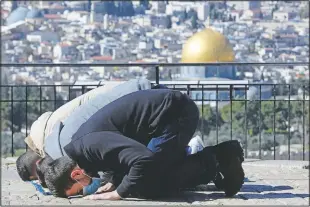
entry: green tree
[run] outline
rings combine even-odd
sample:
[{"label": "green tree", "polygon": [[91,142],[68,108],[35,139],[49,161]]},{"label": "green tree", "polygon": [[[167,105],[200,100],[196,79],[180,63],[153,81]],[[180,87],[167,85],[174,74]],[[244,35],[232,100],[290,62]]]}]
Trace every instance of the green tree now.
[{"label": "green tree", "polygon": [[155,81],[156,79],[156,73],[155,68],[148,68],[147,71],[148,71],[147,75],[147,79],[150,80]]},{"label": "green tree", "polygon": [[200,105],[199,109],[201,116],[198,125],[200,127],[203,125],[203,129],[200,128],[201,132],[202,133],[206,135],[208,135],[212,130],[216,130],[216,126],[219,127],[223,125],[225,123],[219,113],[218,116],[216,110],[210,107],[210,105],[204,105],[203,107],[201,106]]},{"label": "green tree", "polygon": [[[2,103],[2,119],[4,120],[2,124],[2,128],[9,128],[9,129],[13,128],[13,132],[20,132],[22,128],[26,126],[26,116],[27,118],[27,122],[29,128],[33,122],[43,113],[47,111],[52,111],[62,105],[63,101],[62,97],[56,94],[56,102],[52,100],[54,100],[53,94],[55,94],[53,88],[41,88],[41,93],[39,87],[29,87],[26,89],[25,85],[21,86],[18,86],[8,91],[9,97],[13,97],[13,102]],[[40,93],[41,95],[41,103],[37,100],[40,100]]]},{"label": "green tree", "polygon": [[[227,105],[223,107],[220,111],[222,119],[226,123],[230,123],[230,118],[231,110],[232,108],[232,126],[233,131],[238,133],[245,131],[245,127],[247,124],[247,131],[248,135],[252,136],[256,136],[260,133],[265,133],[270,134],[272,133],[288,135],[289,131],[289,127],[295,125],[299,126],[297,130],[297,134],[295,136],[291,131],[291,139],[294,135],[295,138],[301,139],[301,129],[303,117],[304,115],[305,125],[306,127],[309,122],[309,105],[302,101],[291,101],[290,105],[288,100],[284,100],[282,101],[276,101],[275,103],[272,101],[264,101],[260,103],[259,101],[247,101],[247,112],[245,112],[245,102],[243,101],[233,102],[232,105]],[[253,142],[254,144],[258,141],[253,138]]]},{"label": "green tree", "polygon": [[[22,149],[24,151],[26,147],[26,145],[24,141],[24,139],[26,135],[22,133],[14,133],[12,138],[12,134],[11,133],[7,133],[1,132],[1,156],[4,157],[12,156],[12,149],[15,156],[17,155],[17,151]],[[12,144],[12,140],[13,142],[13,147]]]}]

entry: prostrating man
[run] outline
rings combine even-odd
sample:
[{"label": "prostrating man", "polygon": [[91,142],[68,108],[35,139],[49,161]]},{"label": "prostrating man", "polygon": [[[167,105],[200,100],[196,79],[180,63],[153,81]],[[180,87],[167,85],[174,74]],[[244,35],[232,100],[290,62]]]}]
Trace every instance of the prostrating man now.
[{"label": "prostrating man", "polygon": [[243,160],[243,152],[238,142],[230,142],[221,144],[215,147],[207,147],[195,154],[187,156],[185,148],[195,131],[198,123],[199,113],[197,106],[188,96],[178,91],[164,89],[160,90],[143,90],[126,95],[112,102],[99,110],[82,125],[74,135],[71,142],[63,148],[67,156],[52,161],[44,173],[45,181],[52,194],[59,197],[66,197],[81,194],[87,195],[96,191],[100,185],[85,172],[104,171],[110,170],[124,176],[115,190],[97,195],[92,195],[94,199],[102,199],[117,200],[126,197],[130,194],[143,197],[154,198],[158,196],[166,195],[182,187],[192,186],[202,183],[207,183],[214,179],[218,169],[224,176],[224,190],[227,195],[234,195],[239,191],[243,183],[244,174],[241,164]]},{"label": "prostrating man", "polygon": [[[17,159],[16,164],[18,173],[22,180],[26,181],[38,179],[36,164],[40,159],[46,156],[46,151],[51,157],[48,156],[43,163],[49,160],[56,159],[63,156],[63,146],[70,141],[72,136],[85,121],[98,110],[107,104],[126,94],[141,90],[151,89],[151,82],[146,79],[134,79],[124,82],[109,82],[104,85],[94,89],[76,98],[65,104],[53,112],[45,112],[32,124],[29,136],[24,139],[29,149]],[[162,87],[162,86],[157,85],[153,88]]]}]

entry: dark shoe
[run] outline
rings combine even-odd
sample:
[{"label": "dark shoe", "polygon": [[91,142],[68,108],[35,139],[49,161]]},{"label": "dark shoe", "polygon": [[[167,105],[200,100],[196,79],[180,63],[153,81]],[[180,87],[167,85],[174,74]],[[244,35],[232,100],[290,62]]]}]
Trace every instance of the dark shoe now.
[{"label": "dark shoe", "polygon": [[216,176],[214,180],[213,181],[213,182],[218,190],[224,190],[224,178],[222,174],[221,175],[220,170],[218,170],[218,173],[217,171]]},{"label": "dark shoe", "polygon": [[[239,192],[243,184],[244,176],[244,172],[242,167],[242,163],[244,160],[243,148],[242,150],[240,143],[236,139],[231,141],[224,142],[215,146],[216,158],[219,164],[218,173],[214,181],[217,188],[224,190],[226,196],[233,196]],[[223,176],[222,178],[221,173]]]}]

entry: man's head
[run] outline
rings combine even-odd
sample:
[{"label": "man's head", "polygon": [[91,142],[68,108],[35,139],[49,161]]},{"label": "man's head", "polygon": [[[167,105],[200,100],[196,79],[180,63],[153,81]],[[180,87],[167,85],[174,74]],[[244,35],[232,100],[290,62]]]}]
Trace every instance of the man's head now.
[{"label": "man's head", "polygon": [[78,167],[76,162],[69,158],[65,156],[53,161],[49,163],[44,172],[45,181],[47,186],[53,195],[57,197],[67,197],[82,194],[84,186],[88,186],[92,180],[84,171],[84,170]]},{"label": "man's head", "polygon": [[28,151],[21,155],[16,161],[16,163],[17,171],[22,180],[25,181],[35,180],[37,179],[36,168],[36,162],[41,159],[41,157],[31,150],[28,150]]},{"label": "man's head", "polygon": [[36,173],[41,185],[46,188],[47,188],[46,182],[45,181],[44,174],[48,167],[49,163],[50,163],[54,160],[48,155],[45,156],[45,157],[41,159],[36,162]]}]

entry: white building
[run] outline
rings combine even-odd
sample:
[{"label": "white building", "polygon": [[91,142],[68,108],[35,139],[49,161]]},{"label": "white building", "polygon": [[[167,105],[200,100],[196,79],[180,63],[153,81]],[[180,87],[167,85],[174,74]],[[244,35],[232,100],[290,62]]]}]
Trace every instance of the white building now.
[{"label": "white building", "polygon": [[52,49],[51,46],[50,46],[43,44],[39,44],[41,45],[37,48],[39,49],[37,50],[39,55],[46,54],[50,53],[51,49]]},{"label": "white building", "polygon": [[109,25],[109,17],[106,13],[104,16],[103,22],[104,26],[104,30],[107,30]]},{"label": "white building", "polygon": [[133,19],[133,23],[135,23],[142,27],[149,26],[151,26],[151,22],[152,22],[150,17],[149,15],[145,15],[147,16],[140,17]]},{"label": "white building", "polygon": [[154,47],[158,49],[162,48],[163,40],[161,39],[155,39],[154,42]]},{"label": "white building", "polygon": [[198,19],[204,21],[208,19],[209,15],[209,4],[207,2],[203,2],[200,6],[197,6],[197,13]]},{"label": "white building", "polygon": [[83,23],[86,24],[89,18],[88,13],[84,12],[77,12],[73,11],[75,12],[65,12],[63,16],[68,20],[73,21],[78,21]]},{"label": "white building", "polygon": [[42,42],[42,36],[40,35],[35,35],[37,34],[30,35],[30,34],[26,36],[26,39],[30,42]]},{"label": "white building", "polygon": [[143,41],[139,42],[139,49],[151,50],[153,47],[153,43],[152,42],[148,42]]},{"label": "white building", "polygon": [[233,7],[237,10],[257,10],[261,8],[261,2],[256,0],[254,1],[226,1],[228,6]]},{"label": "white building", "polygon": [[289,12],[283,11],[275,11],[273,14],[273,20],[283,21],[287,21],[289,20],[291,15],[290,14]]}]

